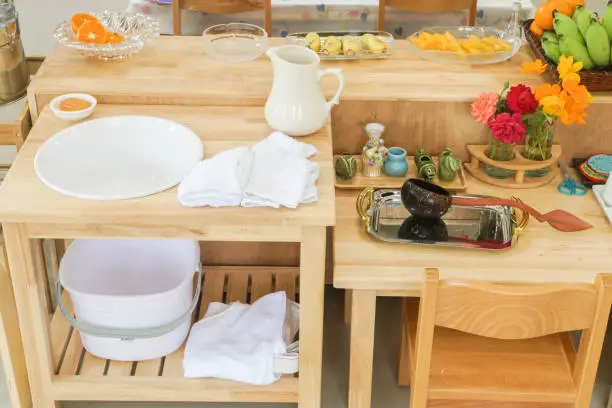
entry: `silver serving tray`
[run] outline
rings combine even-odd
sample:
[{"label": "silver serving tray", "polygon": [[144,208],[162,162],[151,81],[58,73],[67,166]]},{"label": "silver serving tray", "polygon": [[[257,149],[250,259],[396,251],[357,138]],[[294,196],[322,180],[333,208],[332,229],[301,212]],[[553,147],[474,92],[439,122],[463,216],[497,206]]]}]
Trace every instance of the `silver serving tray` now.
[{"label": "silver serving tray", "polygon": [[[377,59],[382,59],[390,57],[393,54],[395,41],[392,35],[383,31],[323,31],[318,33],[321,40],[321,47],[322,49],[326,38],[330,36],[335,36],[339,38],[345,35],[350,35],[356,37],[360,41],[358,37],[364,34],[372,34],[387,44],[387,51],[380,54],[373,53],[363,49],[361,53],[355,55],[349,56],[341,54],[336,56],[329,56],[321,52],[317,53],[321,60],[327,60],[331,61],[336,60],[354,60]],[[306,46],[305,36],[309,33],[305,32],[288,34],[287,39],[288,43],[299,45]]]},{"label": "silver serving tray", "polygon": [[[448,247],[457,247],[493,250],[503,250],[512,247],[518,236],[518,232],[526,227],[528,220],[528,215],[521,215],[517,222],[517,216],[509,206],[452,206],[442,218],[444,226],[444,233],[439,233],[439,227],[425,239],[422,235],[414,236],[414,218],[402,204],[399,189],[383,189],[375,190],[369,187],[362,191],[357,202],[357,208],[365,224],[366,231],[374,238],[381,241],[408,244],[421,244]],[[434,230],[427,220],[425,230]],[[369,199],[369,206],[365,207],[365,199]],[[467,195],[459,195],[463,197],[478,197]],[[422,231],[423,227],[418,227],[416,231]]]}]

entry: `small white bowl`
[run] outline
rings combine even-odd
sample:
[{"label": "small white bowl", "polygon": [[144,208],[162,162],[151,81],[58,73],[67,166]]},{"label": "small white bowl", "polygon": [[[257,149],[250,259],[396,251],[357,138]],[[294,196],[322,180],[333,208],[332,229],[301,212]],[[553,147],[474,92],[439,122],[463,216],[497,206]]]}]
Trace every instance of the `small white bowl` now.
[{"label": "small white bowl", "polygon": [[[57,97],[52,100],[50,104],[50,108],[57,117],[63,120],[70,121],[79,121],[84,119],[90,116],[93,112],[97,104],[96,98],[88,94],[72,93],[74,94],[65,94]],[[86,101],[90,103],[90,107],[82,110],[76,111],[64,111],[59,108],[60,103],[69,98],[78,98]]]}]

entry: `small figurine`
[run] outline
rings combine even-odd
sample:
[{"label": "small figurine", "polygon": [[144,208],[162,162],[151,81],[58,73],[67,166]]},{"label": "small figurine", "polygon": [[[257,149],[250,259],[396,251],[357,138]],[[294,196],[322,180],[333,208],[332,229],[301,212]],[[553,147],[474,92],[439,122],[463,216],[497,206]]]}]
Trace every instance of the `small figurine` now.
[{"label": "small figurine", "polygon": [[452,155],[452,149],[446,148],[440,153],[439,158],[438,173],[438,177],[440,181],[450,182],[454,180],[461,165],[461,161]]},{"label": "small figurine", "polygon": [[385,161],[384,168],[385,173],[389,176],[396,177],[401,177],[405,176],[408,170],[408,164],[406,158],[407,153],[405,149],[398,147],[392,147],[388,149],[388,159]]},{"label": "small figurine", "polygon": [[348,153],[343,153],[336,159],[335,166],[335,172],[338,178],[345,180],[350,179],[356,175],[357,162],[355,158],[352,154]]},{"label": "small figurine", "polygon": [[383,166],[387,156],[387,149],[384,145],[384,141],[381,137],[385,129],[384,125],[377,123],[368,123],[365,127],[366,132],[369,136],[369,140],[363,148],[361,157],[362,163],[362,171],[364,176],[369,177],[380,177],[383,173]]},{"label": "small figurine", "polygon": [[424,179],[429,182],[433,182],[436,175],[436,168],[431,155],[429,153],[425,152],[423,148],[421,148],[414,157],[415,164],[417,168],[417,174]]}]

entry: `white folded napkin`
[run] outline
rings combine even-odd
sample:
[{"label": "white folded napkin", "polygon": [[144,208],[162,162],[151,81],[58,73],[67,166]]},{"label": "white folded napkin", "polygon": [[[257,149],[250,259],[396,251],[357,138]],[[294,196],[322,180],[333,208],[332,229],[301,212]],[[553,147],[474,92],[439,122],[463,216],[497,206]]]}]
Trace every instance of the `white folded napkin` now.
[{"label": "white folded napkin", "polygon": [[222,152],[209,159],[204,160],[197,164],[180,184],[178,190],[178,198],[181,204],[189,207],[208,206],[215,207],[240,205],[243,196],[243,192],[251,172],[253,151],[246,147],[240,147]]},{"label": "white folded napkin", "polygon": [[193,326],[186,344],[183,365],[185,377],[193,378],[208,377],[215,377],[259,385],[265,385],[277,381],[280,377],[279,372],[275,372],[275,357],[287,354],[287,346],[293,341],[299,326],[299,312],[296,305],[288,304],[285,292],[277,292],[262,297],[251,305],[236,302],[229,305],[211,302],[204,318]]},{"label": "white folded napkin", "polygon": [[251,148],[243,147],[223,152],[196,165],[178,187],[178,198],[180,203],[188,207],[209,206],[213,207],[232,206],[256,207],[261,206],[296,208],[299,204],[318,201],[316,183],[319,176],[319,164],[309,160],[317,151],[313,145],[300,142],[280,132],[274,132]]},{"label": "white folded napkin", "polygon": [[317,200],[317,190],[315,184],[319,174],[319,164],[307,159],[316,153],[316,148],[312,145],[301,142],[279,132],[274,132],[267,138],[257,144],[253,148],[253,163],[251,175],[245,188],[243,200],[241,205],[245,207],[268,206],[276,208],[283,206],[290,208],[295,208],[301,203],[313,202]]}]

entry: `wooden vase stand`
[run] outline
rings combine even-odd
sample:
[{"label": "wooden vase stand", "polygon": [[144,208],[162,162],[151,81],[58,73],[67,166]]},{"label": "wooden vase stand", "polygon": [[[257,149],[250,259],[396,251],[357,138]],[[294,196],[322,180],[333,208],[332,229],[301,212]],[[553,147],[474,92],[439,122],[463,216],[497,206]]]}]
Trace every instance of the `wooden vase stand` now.
[{"label": "wooden vase stand", "polygon": [[[497,161],[487,157],[485,153],[489,145],[468,145],[467,150],[471,157],[471,163],[465,166],[466,170],[475,178],[481,181],[495,186],[507,188],[536,188],[550,183],[555,177],[557,173],[557,162],[561,154],[562,150],[560,145],[553,145],[551,151],[551,155],[550,159],[543,161],[537,161],[526,159],[522,155],[525,146],[517,146],[515,150],[515,159],[508,161]],[[515,172],[514,176],[506,179],[499,179],[487,175],[481,164]],[[540,177],[530,177],[525,174],[528,171],[540,170],[546,168],[550,169],[547,175]]]}]

